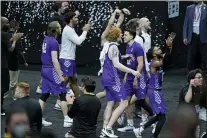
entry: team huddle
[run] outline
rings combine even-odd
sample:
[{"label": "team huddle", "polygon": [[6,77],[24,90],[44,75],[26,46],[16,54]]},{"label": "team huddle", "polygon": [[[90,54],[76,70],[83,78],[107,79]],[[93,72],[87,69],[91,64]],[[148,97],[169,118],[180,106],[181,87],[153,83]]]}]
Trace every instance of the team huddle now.
[{"label": "team huddle", "polygon": [[[98,92],[97,97],[101,98],[106,96],[107,103],[104,114],[103,127],[100,137],[107,137],[114,138],[118,137],[114,132],[112,128],[117,121],[120,122],[122,116],[126,116],[127,120],[127,126],[118,129],[118,131],[123,132],[133,131],[136,137],[140,138],[144,130],[150,126],[153,126],[153,137],[157,138],[166,120],[165,115],[167,111],[164,101],[162,93],[163,69],[162,69],[165,58],[170,55],[171,52],[173,39],[175,38],[175,34],[170,34],[166,41],[165,52],[159,46],[151,47],[151,37],[147,32],[151,29],[150,22],[147,18],[136,18],[129,20],[123,32],[120,28],[124,20],[124,17],[131,14],[128,9],[124,8],[125,9],[117,9],[112,13],[110,18],[104,27],[104,30],[101,36],[101,42],[102,50],[100,55],[101,69],[98,74],[101,75],[101,80],[104,91],[99,93]],[[39,101],[42,109],[44,109],[45,103],[50,94],[57,96],[60,101],[61,109],[64,116],[64,127],[71,127],[73,120],[68,115],[68,110],[67,106],[69,101],[74,99],[72,98],[67,98],[67,91],[70,91],[68,85],[77,81],[76,66],[75,60],[76,56],[76,46],[81,44],[86,38],[91,26],[90,23],[86,24],[83,28],[83,32],[79,37],[75,32],[74,28],[78,21],[78,14],[73,12],[68,12],[65,16],[65,20],[66,24],[63,30],[61,40],[61,44],[60,47],[57,38],[61,33],[61,25],[56,21],[49,23],[47,30],[47,36],[45,36],[42,47],[42,53],[41,57],[42,63],[41,75],[42,79],[42,93]],[[132,106],[136,101],[142,108],[142,121],[139,128],[134,127],[132,112]],[[126,51],[125,55],[121,55],[119,51],[119,46],[123,40],[126,45]],[[77,85],[70,85],[75,97],[79,96]],[[115,22],[115,18],[118,13],[119,17],[116,24]],[[122,60],[126,60],[126,65],[122,64]],[[152,117],[148,121],[148,115]],[[117,107],[114,103],[118,103]]]}]

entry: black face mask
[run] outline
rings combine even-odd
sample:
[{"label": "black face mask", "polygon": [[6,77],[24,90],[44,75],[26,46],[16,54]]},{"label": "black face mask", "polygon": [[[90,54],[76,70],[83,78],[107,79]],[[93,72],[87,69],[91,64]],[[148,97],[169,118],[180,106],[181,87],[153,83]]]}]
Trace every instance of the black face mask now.
[{"label": "black face mask", "polygon": [[18,124],[20,125],[16,125],[13,130],[12,133],[12,137],[15,138],[25,138],[25,137],[29,132],[29,126],[24,124]]},{"label": "black face mask", "polygon": [[6,32],[9,31],[10,27],[9,25],[4,25],[2,28],[2,30]]}]

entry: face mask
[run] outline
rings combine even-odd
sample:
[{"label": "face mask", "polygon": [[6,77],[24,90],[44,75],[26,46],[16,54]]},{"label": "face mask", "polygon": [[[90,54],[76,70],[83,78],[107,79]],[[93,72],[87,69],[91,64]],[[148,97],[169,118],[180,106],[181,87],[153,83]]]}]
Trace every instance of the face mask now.
[{"label": "face mask", "polygon": [[19,124],[21,125],[16,125],[13,130],[12,133],[12,137],[15,138],[25,138],[25,137],[29,131],[29,126],[24,124]]},{"label": "face mask", "polygon": [[2,28],[2,30],[6,32],[9,31],[10,28],[9,25],[4,25]]}]

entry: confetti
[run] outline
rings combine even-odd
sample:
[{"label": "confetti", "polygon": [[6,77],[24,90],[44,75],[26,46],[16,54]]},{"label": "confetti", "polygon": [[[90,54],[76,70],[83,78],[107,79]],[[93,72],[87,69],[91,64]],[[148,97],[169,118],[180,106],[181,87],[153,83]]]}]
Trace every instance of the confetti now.
[{"label": "confetti", "polygon": [[[74,10],[79,10],[80,14],[79,18],[79,22],[75,28],[77,33],[80,35],[82,32],[82,28],[88,21],[93,25],[87,37],[82,46],[77,48],[77,58],[83,54],[88,57],[86,61],[91,62],[95,62],[96,66],[100,66],[98,60],[101,48],[100,41],[100,37],[103,30],[104,30],[103,25],[109,19],[111,14],[117,6],[120,8],[127,8],[131,11],[132,15],[125,18],[124,24],[131,18],[142,17],[147,17],[151,22],[151,27],[152,29],[150,33],[152,37],[152,45],[164,45],[164,39],[167,28],[167,23],[165,13],[157,7],[166,4],[158,4],[162,2],[152,2],[153,7],[149,2],[136,2],[104,1],[70,1],[70,9]],[[29,62],[36,63],[40,63],[41,46],[45,33],[47,26],[49,22],[52,11],[52,7],[55,1],[3,1],[2,4],[3,9],[2,15],[6,16],[10,20],[14,19],[20,22],[20,32],[24,33],[23,42],[24,51]],[[95,51],[90,57],[91,53],[89,52],[85,53],[84,51],[92,51],[88,49]],[[124,25],[122,26],[124,29]]]}]

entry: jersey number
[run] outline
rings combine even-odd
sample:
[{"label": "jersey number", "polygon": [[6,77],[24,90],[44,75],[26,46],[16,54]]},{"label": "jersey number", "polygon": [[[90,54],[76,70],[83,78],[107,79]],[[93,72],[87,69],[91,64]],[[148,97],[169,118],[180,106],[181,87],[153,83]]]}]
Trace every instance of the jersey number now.
[{"label": "jersey number", "polygon": [[46,49],[47,45],[46,43],[43,43],[42,48],[42,53],[46,53]]}]

